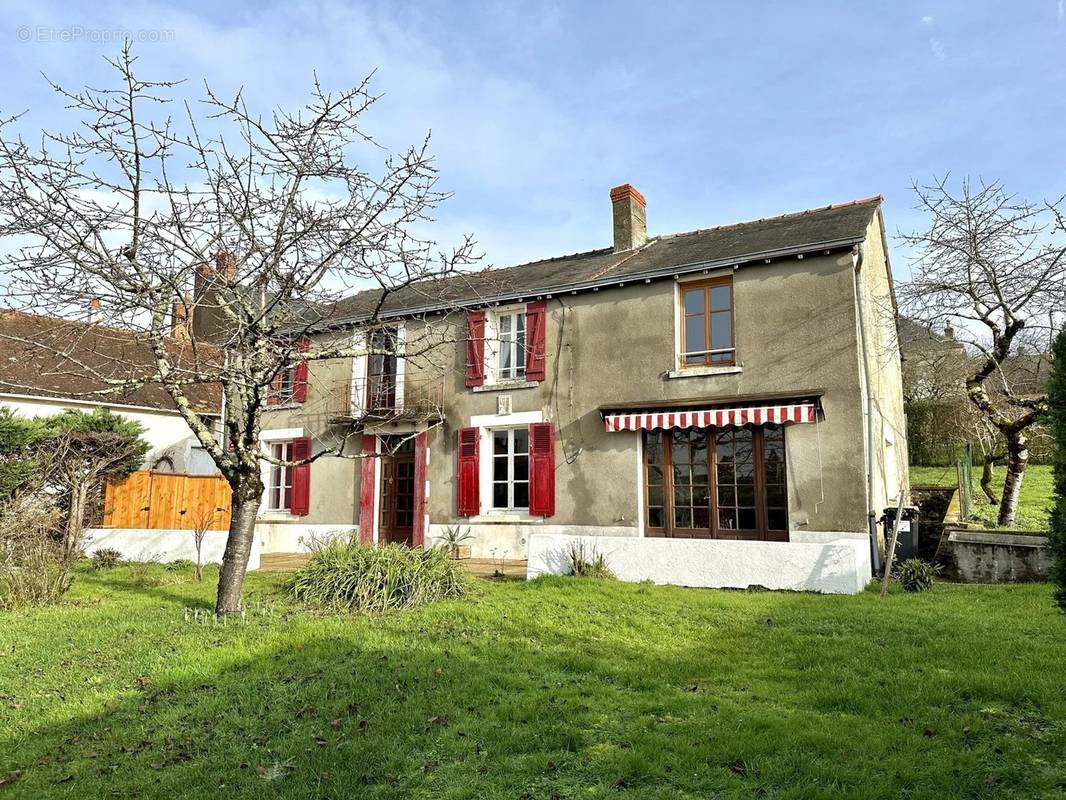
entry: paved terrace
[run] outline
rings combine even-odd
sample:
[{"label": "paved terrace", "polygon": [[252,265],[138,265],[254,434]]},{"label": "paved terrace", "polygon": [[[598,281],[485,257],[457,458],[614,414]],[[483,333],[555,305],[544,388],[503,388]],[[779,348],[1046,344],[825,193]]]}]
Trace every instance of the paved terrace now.
[{"label": "paved terrace", "polygon": [[[498,578],[524,580],[526,575],[527,561],[523,560],[463,559],[459,562],[468,574],[484,578]],[[261,555],[259,571],[269,571],[280,572],[297,570],[309,559],[309,553],[273,553]]]}]

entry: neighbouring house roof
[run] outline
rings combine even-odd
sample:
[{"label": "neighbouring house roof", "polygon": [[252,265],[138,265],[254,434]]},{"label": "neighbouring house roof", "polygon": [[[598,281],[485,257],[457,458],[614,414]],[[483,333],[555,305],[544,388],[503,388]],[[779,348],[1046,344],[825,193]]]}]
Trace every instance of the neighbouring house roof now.
[{"label": "neighbouring house roof", "polygon": [[[139,406],[164,410],[175,410],[172,398],[162,386],[156,383],[132,389],[120,388],[104,393],[108,389],[107,380],[147,374],[154,366],[154,356],[147,342],[131,331],[83,322],[0,309],[0,393],[89,401],[107,404]],[[193,408],[200,413],[218,413],[221,406],[221,386],[204,384],[188,386],[186,390]],[[192,363],[191,344],[175,339],[167,343],[177,363]]]},{"label": "neighbouring house roof", "polygon": [[965,348],[959,341],[950,336],[936,332],[922,322],[900,315],[897,319],[897,329],[900,348],[904,356],[921,351],[959,351],[965,355]]},{"label": "neighbouring house roof", "polygon": [[[460,305],[472,305],[562,291],[609,286],[626,281],[664,277],[677,273],[731,264],[762,263],[765,259],[821,250],[849,247],[864,240],[868,227],[881,202],[880,196],[742,223],[655,237],[638,249],[616,252],[610,247],[505,268],[489,269],[413,284],[387,296],[380,311],[384,316],[443,310]],[[332,322],[356,322],[373,314],[382,292],[374,288],[338,301],[327,315]]]}]

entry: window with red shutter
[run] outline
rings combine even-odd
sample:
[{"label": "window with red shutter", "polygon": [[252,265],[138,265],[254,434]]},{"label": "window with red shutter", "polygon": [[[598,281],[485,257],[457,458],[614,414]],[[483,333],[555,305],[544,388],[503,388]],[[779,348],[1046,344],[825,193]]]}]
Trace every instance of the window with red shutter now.
[{"label": "window with red shutter", "polygon": [[480,513],[479,478],[479,453],[480,433],[478,428],[461,428],[458,433],[457,482],[457,513],[461,516],[475,516]]},{"label": "window with red shutter", "polygon": [[552,516],[555,512],[555,432],[553,423],[534,423],[529,426],[530,483],[529,514],[536,516]]},{"label": "window with red shutter", "polygon": [[484,311],[469,311],[468,317],[467,364],[466,385],[471,387],[484,385],[485,377],[485,324],[486,316]]},{"label": "window with red shutter", "polygon": [[[297,516],[306,516],[309,512],[310,482],[311,464],[301,464],[292,467],[292,495],[290,512]],[[311,454],[311,440],[308,436],[292,440],[291,447],[291,460],[295,462],[309,458]]]},{"label": "window with red shutter", "polygon": [[[296,403],[305,403],[307,399],[308,385],[309,363],[305,360],[297,363],[293,368],[292,397],[292,401]],[[310,340],[305,336],[301,336],[297,343],[297,351],[303,353],[309,352],[310,347]]]},{"label": "window with red shutter", "polygon": [[526,381],[541,381],[545,379],[546,325],[546,302],[540,301],[527,304],[526,309],[526,354],[525,377]]}]

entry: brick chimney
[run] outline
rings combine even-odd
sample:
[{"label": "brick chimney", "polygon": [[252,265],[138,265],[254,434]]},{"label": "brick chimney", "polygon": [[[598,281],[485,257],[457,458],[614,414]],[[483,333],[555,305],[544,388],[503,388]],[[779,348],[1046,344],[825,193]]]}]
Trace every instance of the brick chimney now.
[{"label": "brick chimney", "polygon": [[238,265],[236,255],[231,251],[221,251],[214,257],[214,263],[204,262],[197,265],[195,269],[192,301],[188,316],[184,321],[186,333],[200,340],[214,342],[220,341],[226,334],[226,321],[222,308],[225,298],[219,291],[227,286],[232,287],[237,283]]},{"label": "brick chimney", "polygon": [[192,299],[186,294],[182,299],[173,303],[171,314],[171,336],[176,339],[187,340],[190,338],[190,322],[189,318],[193,310]]},{"label": "brick chimney", "polygon": [[646,202],[642,194],[629,184],[623,184],[610,190],[613,213],[613,224],[614,252],[620,252],[635,249],[646,243],[648,238],[645,212]]},{"label": "brick chimney", "polygon": [[94,297],[90,299],[89,304],[88,321],[92,322],[95,321],[98,317],[102,307],[102,300],[98,297]]}]

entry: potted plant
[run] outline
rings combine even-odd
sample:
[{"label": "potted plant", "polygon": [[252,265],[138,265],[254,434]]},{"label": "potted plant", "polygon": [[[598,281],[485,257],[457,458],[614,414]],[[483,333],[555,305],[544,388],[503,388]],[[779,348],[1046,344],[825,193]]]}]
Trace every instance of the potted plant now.
[{"label": "potted plant", "polygon": [[464,529],[460,526],[446,526],[440,538],[440,544],[447,549],[452,559],[467,559],[471,557],[471,547],[462,543],[472,538],[469,527]]}]

